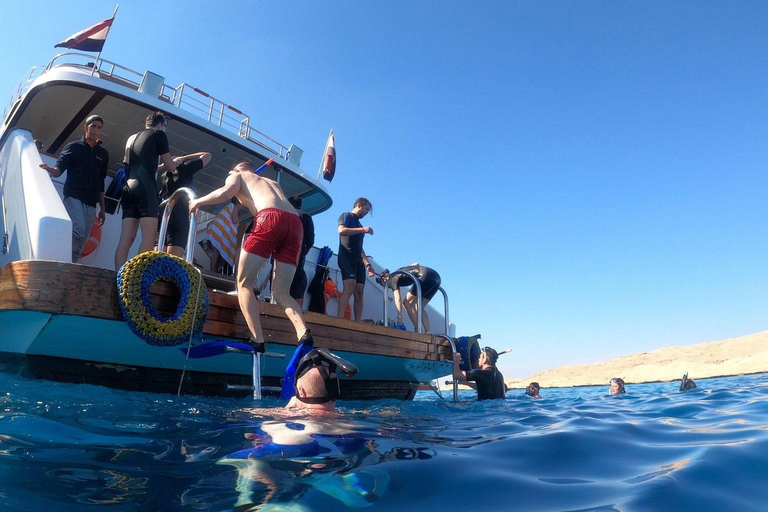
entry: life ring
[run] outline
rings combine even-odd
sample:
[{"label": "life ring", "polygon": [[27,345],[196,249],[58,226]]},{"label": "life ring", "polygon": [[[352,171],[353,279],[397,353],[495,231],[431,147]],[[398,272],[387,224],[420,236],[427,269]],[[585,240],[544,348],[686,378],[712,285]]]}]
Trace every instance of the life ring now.
[{"label": "life ring", "polygon": [[[117,283],[119,304],[125,320],[132,332],[148,344],[155,346],[173,346],[189,340],[191,329],[194,336],[200,336],[209,308],[209,302],[207,290],[199,272],[186,260],[170,254],[154,251],[142,253],[127,261],[117,273]],[[158,281],[165,281],[175,284],[181,294],[176,312],[168,317],[162,315],[153,307],[149,289]],[[198,286],[200,299],[195,309],[196,300],[198,296]],[[194,316],[194,329],[191,328]]]},{"label": "life ring", "polygon": [[456,342],[456,349],[461,355],[460,369],[463,371],[467,371],[479,367],[480,347],[476,337],[470,337],[464,336],[458,338]]},{"label": "life ring", "polygon": [[89,236],[85,244],[81,254],[81,258],[87,256],[96,251],[99,247],[102,236],[102,231],[100,221],[97,216],[91,228]]}]

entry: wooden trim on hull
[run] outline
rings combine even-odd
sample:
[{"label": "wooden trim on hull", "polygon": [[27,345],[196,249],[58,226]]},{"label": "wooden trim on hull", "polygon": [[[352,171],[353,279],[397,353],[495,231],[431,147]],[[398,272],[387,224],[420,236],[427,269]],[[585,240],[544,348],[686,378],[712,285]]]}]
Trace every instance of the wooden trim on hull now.
[{"label": "wooden trim on hull", "polygon": [[[0,310],[27,310],[58,314],[74,315],[121,321],[122,317],[117,298],[116,272],[83,265],[50,261],[18,261],[0,267]],[[431,361],[451,361],[451,349],[447,342],[429,335],[403,331],[309,312],[305,312],[305,319],[314,336],[316,345],[340,351]],[[249,333],[235,296],[209,291],[210,311],[203,332],[210,338],[248,339]],[[260,307],[262,327],[267,340],[294,346],[298,344],[294,328],[279,306],[261,302]],[[153,302],[159,311],[175,311],[179,293],[172,284],[159,283],[153,289]]]}]

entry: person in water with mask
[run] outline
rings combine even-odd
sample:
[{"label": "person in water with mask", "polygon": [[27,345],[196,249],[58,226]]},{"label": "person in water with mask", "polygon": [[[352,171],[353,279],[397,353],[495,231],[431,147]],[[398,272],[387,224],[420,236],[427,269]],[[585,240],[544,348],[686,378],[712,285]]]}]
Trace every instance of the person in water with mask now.
[{"label": "person in water with mask", "polygon": [[460,369],[461,354],[458,352],[454,354],[453,376],[456,381],[466,384],[476,389],[478,393],[478,400],[494,399],[505,398],[506,390],[503,376],[496,367],[496,362],[498,358],[498,353],[494,348],[486,347],[480,352],[479,362],[480,368],[472,369],[468,371],[464,371]]},{"label": "person in water with mask", "polygon": [[697,387],[697,386],[693,380],[689,379],[688,378],[688,374],[686,371],[682,378],[681,383],[679,390],[680,392],[698,388]]},{"label": "person in water with mask", "polygon": [[358,371],[356,366],[324,348],[312,349],[303,356],[296,366],[294,385],[295,394],[284,408],[295,409],[299,408],[324,411],[334,411],[336,400],[340,394],[339,380],[337,374],[337,369],[349,377],[354,376]]},{"label": "person in water with mask", "polygon": [[626,393],[625,388],[625,382],[620,378],[612,378],[609,382],[610,386],[609,393],[611,395],[623,394]]},{"label": "person in water with mask", "polygon": [[537,399],[541,398],[541,397],[539,393],[540,387],[538,382],[531,382],[526,388],[526,394],[532,398]]}]

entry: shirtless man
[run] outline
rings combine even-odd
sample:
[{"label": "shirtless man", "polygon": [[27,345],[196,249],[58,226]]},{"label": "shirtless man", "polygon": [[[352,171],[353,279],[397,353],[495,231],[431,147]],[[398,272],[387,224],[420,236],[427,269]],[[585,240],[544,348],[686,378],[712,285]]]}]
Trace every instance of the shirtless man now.
[{"label": "shirtless man", "polygon": [[289,288],[296,270],[303,237],[302,223],[296,211],[291,205],[277,182],[254,174],[255,166],[249,159],[236,160],[224,186],[188,204],[190,212],[195,213],[201,206],[224,203],[235,197],[254,215],[254,227],[244,240],[243,249],[240,253],[236,279],[239,304],[251,333],[250,343],[256,345],[261,351],[264,347],[265,339],[260,325],[258,301],[253,290],[255,281],[263,267],[269,262],[270,256],[274,255],[275,267],[271,292],[276,301],[285,311],[287,318],[293,323],[300,343],[310,341],[312,336],[305,323],[300,305],[289,295]]}]

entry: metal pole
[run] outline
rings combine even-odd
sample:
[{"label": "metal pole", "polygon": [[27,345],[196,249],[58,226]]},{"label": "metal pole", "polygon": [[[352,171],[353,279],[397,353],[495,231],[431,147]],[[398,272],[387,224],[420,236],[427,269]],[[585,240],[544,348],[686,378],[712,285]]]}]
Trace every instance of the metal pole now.
[{"label": "metal pole", "polygon": [[[187,187],[182,187],[174,192],[168,199],[162,202],[160,206],[164,206],[163,214],[159,228],[158,241],[158,250],[164,252],[167,227],[173,207],[181,195],[185,195],[191,200],[198,198],[193,190]],[[190,225],[188,233],[187,246],[185,254],[185,259],[191,263],[194,251],[193,247],[197,224],[197,216],[190,213]]]},{"label": "metal pole", "polygon": [[449,306],[447,294],[445,290],[441,287],[439,287],[439,291],[442,293],[444,300],[444,310],[445,332],[445,336],[450,336],[449,327],[450,324],[449,319]]}]

